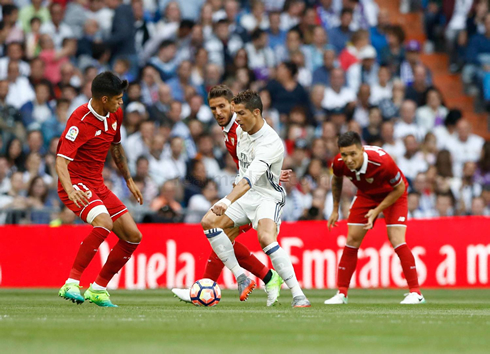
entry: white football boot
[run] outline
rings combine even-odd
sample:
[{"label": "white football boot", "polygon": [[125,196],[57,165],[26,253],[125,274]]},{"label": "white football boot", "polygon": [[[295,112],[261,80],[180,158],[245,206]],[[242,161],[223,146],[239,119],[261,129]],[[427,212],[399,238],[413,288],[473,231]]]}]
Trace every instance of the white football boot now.
[{"label": "white football boot", "polygon": [[419,294],[415,292],[410,292],[412,293],[405,294],[405,299],[399,303],[402,304],[422,304],[426,303],[426,301],[423,295],[419,295]]},{"label": "white football boot", "polygon": [[337,292],[337,294],[333,296],[333,297],[329,299],[324,301],[324,304],[330,305],[341,304],[347,304],[348,302],[348,297],[345,297],[345,295],[339,292]]},{"label": "white football boot", "polygon": [[173,288],[172,291],[175,297],[179,298],[182,301],[188,303],[192,303],[190,296],[190,289],[183,289]]}]

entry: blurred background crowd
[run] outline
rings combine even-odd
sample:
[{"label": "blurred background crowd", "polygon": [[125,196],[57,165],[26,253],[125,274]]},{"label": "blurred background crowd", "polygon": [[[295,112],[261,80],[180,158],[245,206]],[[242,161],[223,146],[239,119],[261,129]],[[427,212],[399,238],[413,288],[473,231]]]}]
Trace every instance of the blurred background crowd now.
[{"label": "blurred background crowd", "polygon": [[[358,131],[366,144],[381,146],[394,158],[410,182],[409,217],[416,218],[463,215],[490,215],[490,143],[472,132],[472,126],[459,109],[444,100],[444,87],[435,87],[431,72],[421,59],[422,52],[442,51],[450,55],[450,72],[461,72],[465,83],[483,103],[490,99],[490,15],[487,0],[400,0],[400,12],[423,11],[427,41],[408,40],[403,28],[390,20],[390,13],[374,0],[131,0],[65,0],[50,2],[39,0],[1,0],[0,49],[0,223],[58,225],[79,222],[71,211],[64,208],[57,195],[57,178],[54,166],[58,140],[71,113],[91,98],[91,81],[100,71],[111,70],[131,83],[124,99],[123,141],[133,178],[143,192],[145,204],[138,207],[109,156],[103,173],[106,184],[128,207],[138,222],[198,222],[211,205],[230,191],[236,172],[235,164],[224,147],[222,132],[207,106],[207,92],[212,86],[222,83],[229,85],[235,94],[247,88],[259,91],[264,105],[263,116],[284,140],[286,149],[284,169],[293,169],[290,183],[283,183],[288,195],[283,214],[283,221],[328,219],[332,209],[330,163],[337,153],[336,136],[348,130]],[[351,183],[345,183],[340,215],[346,219],[355,190]]]}]

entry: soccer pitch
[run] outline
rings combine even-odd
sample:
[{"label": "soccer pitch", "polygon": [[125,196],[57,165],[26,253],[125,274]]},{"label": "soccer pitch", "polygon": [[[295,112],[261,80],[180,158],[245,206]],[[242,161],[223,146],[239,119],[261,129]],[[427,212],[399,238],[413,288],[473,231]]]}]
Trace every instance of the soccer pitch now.
[{"label": "soccer pitch", "polygon": [[403,299],[403,290],[350,290],[350,305],[326,306],[322,302],[335,291],[306,291],[313,307],[304,309],[291,309],[290,304],[291,297],[288,290],[283,290],[280,305],[272,308],[265,307],[265,292],[256,289],[247,302],[240,303],[236,291],[224,291],[221,303],[214,308],[200,308],[177,301],[168,290],[128,291],[113,291],[111,299],[120,308],[100,308],[88,303],[78,306],[57,297],[57,289],[28,290],[2,289],[0,293],[0,353],[85,353],[89,352],[122,353],[225,353],[420,353],[451,352],[486,353],[490,352],[490,290],[425,290],[424,294],[428,302],[424,305],[406,306],[397,304]]}]

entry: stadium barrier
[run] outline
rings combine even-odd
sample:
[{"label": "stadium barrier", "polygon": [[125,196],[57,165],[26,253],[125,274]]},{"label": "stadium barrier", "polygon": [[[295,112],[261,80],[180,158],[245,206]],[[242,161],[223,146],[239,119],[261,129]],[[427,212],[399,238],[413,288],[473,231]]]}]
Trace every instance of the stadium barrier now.
[{"label": "stadium barrier", "polygon": [[[421,220],[411,220],[408,224],[407,239],[416,259],[420,283],[425,287],[489,287],[490,245],[490,218],[478,217],[460,217],[456,218]],[[140,224],[143,235],[143,242],[125,267],[110,283],[110,288],[141,289],[164,287],[168,288],[189,286],[201,276],[211,248],[199,225],[177,224]],[[90,230],[88,226],[63,227],[33,226],[2,226],[0,230],[0,287],[59,287],[66,278],[80,243]],[[346,239],[347,225],[343,221],[332,232],[328,232],[325,221],[312,222],[282,223],[279,241],[283,248],[290,254],[296,270],[297,276],[304,288],[335,288],[337,265]],[[406,287],[399,261],[387,239],[384,221],[378,220],[373,230],[369,232],[359,252],[359,262],[352,286],[366,288],[391,287]],[[112,233],[101,246],[98,253],[82,277],[82,285],[86,286],[94,279],[117,239]],[[261,251],[254,230],[238,237],[263,261],[270,265],[268,257]],[[227,269],[220,277],[219,282],[222,287],[231,288],[236,286],[232,275]]]}]

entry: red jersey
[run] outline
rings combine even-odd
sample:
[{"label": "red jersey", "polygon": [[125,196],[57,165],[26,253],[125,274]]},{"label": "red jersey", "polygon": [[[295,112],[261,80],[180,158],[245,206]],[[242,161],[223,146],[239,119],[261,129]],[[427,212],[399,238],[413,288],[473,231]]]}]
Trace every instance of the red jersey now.
[{"label": "red jersey", "polygon": [[333,172],[335,176],[339,177],[346,176],[358,189],[358,195],[363,195],[375,199],[383,199],[392,191],[394,187],[400,183],[404,183],[407,191],[408,187],[408,183],[405,177],[389,154],[379,147],[371,146],[364,146],[364,161],[360,171],[351,171],[343,161],[340,154],[336,156],[332,164]]},{"label": "red jersey", "polygon": [[236,149],[237,139],[236,129],[239,125],[236,121],[236,114],[233,114],[232,118],[226,127],[222,127],[223,132],[225,136],[224,138],[226,147],[236,164],[238,170],[239,168],[239,162]]},{"label": "red jersey", "polygon": [[[57,150],[57,155],[72,161],[68,166],[68,170],[71,178],[77,178],[85,181],[93,186],[97,186],[103,184],[102,170],[111,144],[116,144],[121,142],[120,128],[123,120],[123,115],[121,107],[114,113],[110,113],[104,117],[96,113],[90,103],[79,106],[72,114],[68,120],[65,130],[60,138]],[[59,181],[59,188],[62,188]]]}]

